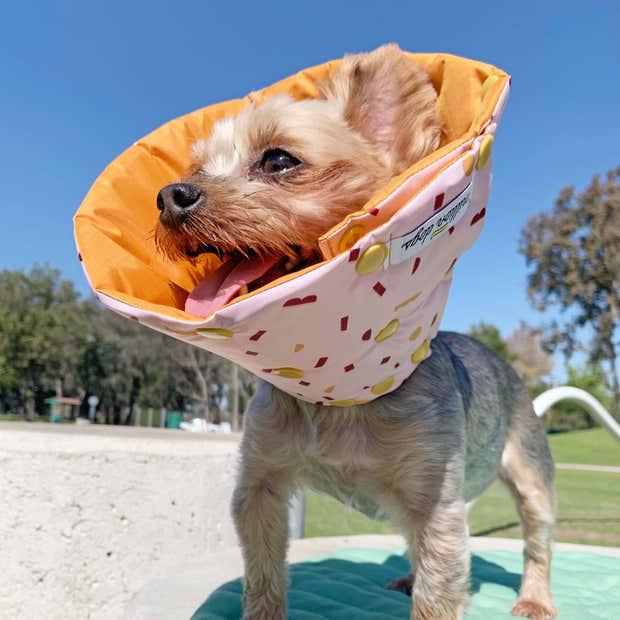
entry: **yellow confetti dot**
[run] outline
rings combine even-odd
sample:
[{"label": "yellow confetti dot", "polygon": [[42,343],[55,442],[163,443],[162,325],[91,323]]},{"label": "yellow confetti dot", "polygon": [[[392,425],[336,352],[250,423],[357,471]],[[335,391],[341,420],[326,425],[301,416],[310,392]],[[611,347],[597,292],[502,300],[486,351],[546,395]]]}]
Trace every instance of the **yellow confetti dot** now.
[{"label": "yellow confetti dot", "polygon": [[354,399],[343,399],[345,400],[332,401],[328,403],[330,406],[345,407],[351,407],[356,405],[357,403],[358,402]]},{"label": "yellow confetti dot", "polygon": [[485,135],[482,139],[479,152],[479,157],[476,166],[477,169],[481,169],[485,166],[489,159],[491,154],[493,141],[493,135]]},{"label": "yellow confetti dot", "polygon": [[481,88],[481,99],[484,100],[488,92],[489,92],[499,79],[497,75],[489,75],[485,80]]},{"label": "yellow confetti dot", "polygon": [[298,343],[299,344],[295,344],[294,348],[294,352],[298,352],[300,351],[304,348],[304,344]]},{"label": "yellow confetti dot", "polygon": [[399,327],[400,323],[398,319],[393,319],[389,321],[385,327],[379,331],[375,338],[375,342],[382,342],[386,340],[395,334]]},{"label": "yellow confetti dot", "polygon": [[335,388],[335,385],[333,385],[326,387],[324,390],[325,393],[329,394],[333,392]]},{"label": "yellow confetti dot", "polygon": [[297,368],[289,367],[283,367],[279,368],[276,368],[272,370],[273,373],[284,378],[291,378],[293,379],[302,378],[304,375],[303,371]]},{"label": "yellow confetti dot", "polygon": [[356,264],[356,270],[358,274],[363,275],[371,274],[372,273],[382,266],[388,255],[388,249],[385,243],[376,243],[368,247],[361,255]]},{"label": "yellow confetti dot", "polygon": [[[174,333],[184,335],[191,335],[191,331],[188,331],[187,328],[183,329],[179,326],[162,323],[161,328],[165,329]],[[126,317],[129,318],[131,317]]]},{"label": "yellow confetti dot", "polygon": [[339,249],[341,253],[351,248],[360,238],[364,236],[365,232],[364,228],[359,225],[354,225],[349,228],[345,231],[340,239],[339,244]]},{"label": "yellow confetti dot", "polygon": [[430,346],[430,342],[427,338],[422,343],[411,356],[411,360],[414,364],[418,364],[423,361],[426,357],[428,353]]},{"label": "yellow confetti dot", "polygon": [[195,331],[203,337],[214,339],[225,339],[232,338],[234,334],[232,331],[222,328],[200,328]]},{"label": "yellow confetti dot", "polygon": [[468,153],[470,154],[466,155],[462,161],[463,168],[466,176],[470,176],[473,170],[475,162],[475,157],[473,153]]},{"label": "yellow confetti dot", "polygon": [[404,307],[410,303],[414,301],[420,296],[421,292],[419,292],[409,297],[395,306],[394,309],[395,312]]},{"label": "yellow confetti dot", "polygon": [[412,341],[417,339],[420,335],[422,330],[422,326],[417,326],[410,335],[408,339]]},{"label": "yellow confetti dot", "polygon": [[380,395],[384,393],[391,388],[394,383],[394,376],[390,376],[382,381],[372,386],[371,390],[374,395]]}]

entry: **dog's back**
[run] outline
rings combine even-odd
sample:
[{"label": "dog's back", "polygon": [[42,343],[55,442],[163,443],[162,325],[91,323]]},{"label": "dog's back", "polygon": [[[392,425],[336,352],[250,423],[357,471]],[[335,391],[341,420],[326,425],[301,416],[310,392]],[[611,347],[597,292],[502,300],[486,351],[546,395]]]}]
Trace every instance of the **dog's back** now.
[{"label": "dog's back", "polygon": [[433,355],[410,377],[412,398],[427,390],[430,385],[442,415],[462,415],[465,428],[466,448],[465,497],[469,501],[480,495],[494,479],[501,467],[504,449],[508,441],[514,442],[518,440],[524,459],[543,474],[545,482],[551,484],[553,476],[553,465],[543,427],[534,412],[531,400],[523,383],[512,367],[487,347],[473,338],[453,332],[440,332],[432,344]]}]

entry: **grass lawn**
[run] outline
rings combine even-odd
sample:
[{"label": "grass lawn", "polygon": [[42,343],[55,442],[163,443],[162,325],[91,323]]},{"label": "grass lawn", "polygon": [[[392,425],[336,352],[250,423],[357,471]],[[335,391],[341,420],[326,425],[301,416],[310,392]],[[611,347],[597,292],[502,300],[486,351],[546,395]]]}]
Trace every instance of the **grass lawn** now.
[{"label": "grass lawn", "polygon": [[[26,420],[22,415],[18,414],[0,414],[0,422],[22,422]],[[49,416],[37,416],[34,421],[38,423],[49,423]]]},{"label": "grass lawn", "polygon": [[555,462],[620,466],[620,444],[606,429],[600,428],[587,430],[558,433],[548,435],[549,441]]},{"label": "grass lawn", "polygon": [[[611,546],[620,546],[620,474],[557,470],[556,477],[559,508],[555,537],[558,541]],[[394,532],[388,524],[373,521],[353,509],[346,508],[331,498],[308,492],[305,535],[309,537]],[[603,428],[549,436],[555,461],[607,465],[620,465],[620,445]],[[469,520],[472,534],[517,538],[521,536],[517,515],[509,495],[500,484],[494,484],[472,508]]]}]

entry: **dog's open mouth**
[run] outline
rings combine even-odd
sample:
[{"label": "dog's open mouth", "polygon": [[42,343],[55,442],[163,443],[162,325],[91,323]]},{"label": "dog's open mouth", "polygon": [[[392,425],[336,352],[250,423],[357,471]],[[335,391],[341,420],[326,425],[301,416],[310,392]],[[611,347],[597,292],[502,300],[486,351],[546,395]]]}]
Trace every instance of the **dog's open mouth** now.
[{"label": "dog's open mouth", "polygon": [[205,318],[218,310],[236,297],[257,289],[300,267],[309,264],[307,259],[303,259],[300,251],[295,259],[288,256],[279,256],[275,255],[259,256],[252,252],[229,254],[225,255],[220,249],[208,244],[201,244],[194,253],[189,255],[194,257],[205,252],[210,252],[216,255],[225,262],[216,270],[210,274],[195,287],[188,297],[185,304],[185,311],[196,316]]}]

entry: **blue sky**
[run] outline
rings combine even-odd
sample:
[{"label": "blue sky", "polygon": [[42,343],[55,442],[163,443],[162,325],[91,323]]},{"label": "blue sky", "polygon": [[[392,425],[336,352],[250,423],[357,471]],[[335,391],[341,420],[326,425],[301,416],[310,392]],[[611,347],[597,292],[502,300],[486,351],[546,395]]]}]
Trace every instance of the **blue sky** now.
[{"label": "blue sky", "polygon": [[499,66],[513,75],[512,95],[495,143],[494,184],[486,226],[480,239],[459,264],[443,327],[462,331],[478,320],[494,321],[506,335],[523,319],[536,325],[544,318],[530,308],[525,294],[526,272],[524,260],[517,252],[519,232],[530,215],[550,208],[560,188],[571,183],[582,189],[593,174],[620,164],[620,47],[618,31],[620,3],[596,1],[568,2],[323,2],[168,2],[143,2],[75,2],[5,2],[0,10],[0,181],[2,204],[0,223],[0,268],[28,268],[36,261],[56,266],[84,292],[88,289],[75,255],[71,218],[92,182],[109,162],[136,139],[167,120],[210,103],[239,96],[313,64],[392,41],[411,51],[443,51],[479,59]]}]

